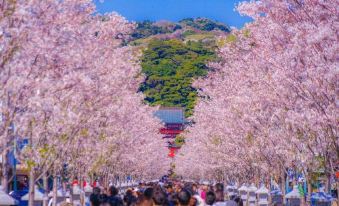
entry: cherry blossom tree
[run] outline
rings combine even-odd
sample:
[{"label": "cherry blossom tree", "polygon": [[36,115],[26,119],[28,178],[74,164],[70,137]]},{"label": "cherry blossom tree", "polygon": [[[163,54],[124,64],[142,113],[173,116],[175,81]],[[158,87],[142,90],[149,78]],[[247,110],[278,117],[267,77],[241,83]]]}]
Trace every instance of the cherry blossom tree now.
[{"label": "cherry blossom tree", "polygon": [[[52,0],[40,1],[34,0],[2,1],[0,5],[1,11],[0,21],[1,55],[0,85],[1,89],[0,98],[1,102],[0,113],[2,117],[0,134],[2,143],[3,158],[7,156],[13,136],[9,133],[8,128],[12,123],[16,125],[16,135],[29,138],[30,145],[16,156],[30,168],[30,206],[32,202],[34,182],[48,171],[54,176],[54,195],[56,195],[56,177],[62,170],[63,165],[67,164],[73,176],[85,176],[92,172],[110,171],[118,174],[124,169],[127,174],[134,172],[139,175],[148,175],[156,169],[155,175],[159,175],[167,167],[157,167],[157,162],[166,162],[165,151],[161,144],[158,130],[161,126],[160,122],[152,116],[155,108],[150,108],[142,103],[143,97],[137,93],[138,86],[143,79],[137,60],[138,54],[130,47],[121,47],[122,39],[127,37],[134,25],[129,23],[122,17],[116,14],[96,15],[93,3],[89,0],[76,0],[58,1]],[[4,172],[2,185],[7,186],[7,178]]]},{"label": "cherry blossom tree", "polygon": [[[224,168],[226,173],[231,174],[238,173],[239,177],[246,180],[254,181],[253,177],[268,174],[277,176],[287,168],[293,168],[301,171],[309,178],[310,174],[316,171],[319,167],[323,167],[327,176],[334,175],[334,166],[338,159],[338,129],[336,117],[338,104],[338,92],[337,54],[338,46],[337,1],[305,0],[284,1],[272,0],[243,2],[237,7],[241,13],[252,17],[254,21],[248,24],[241,30],[234,30],[228,37],[221,37],[225,44],[218,53],[222,60],[211,65],[217,70],[207,78],[199,81],[195,84],[201,88],[201,96],[206,97],[201,99],[196,108],[194,120],[197,122],[188,135],[188,142],[184,147],[198,144],[202,148],[200,152],[192,148],[184,148],[188,153],[183,155],[206,163],[214,161]],[[193,168],[183,165],[182,172]],[[208,171],[208,167],[203,170]]]}]

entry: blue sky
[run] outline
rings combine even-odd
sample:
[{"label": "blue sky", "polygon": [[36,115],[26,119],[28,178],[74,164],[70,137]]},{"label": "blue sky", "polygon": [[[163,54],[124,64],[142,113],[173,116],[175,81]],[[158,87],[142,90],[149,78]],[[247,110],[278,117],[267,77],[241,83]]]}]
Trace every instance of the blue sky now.
[{"label": "blue sky", "polygon": [[235,5],[241,0],[106,0],[102,3],[98,0],[94,0],[97,6],[97,10],[101,13],[115,11],[124,16],[131,21],[135,21],[150,20],[154,21],[161,20],[177,21],[189,17],[205,17],[226,23],[228,25],[240,28],[247,22],[251,20],[249,18],[240,16],[234,9]]}]

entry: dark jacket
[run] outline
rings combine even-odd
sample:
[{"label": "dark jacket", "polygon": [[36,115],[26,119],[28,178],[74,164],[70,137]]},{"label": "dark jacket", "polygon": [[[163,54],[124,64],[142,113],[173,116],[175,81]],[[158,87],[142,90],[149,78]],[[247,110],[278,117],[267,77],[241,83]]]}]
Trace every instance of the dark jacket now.
[{"label": "dark jacket", "polygon": [[108,202],[110,205],[111,206],[122,206],[124,205],[122,199],[120,197],[116,196],[109,196],[108,198]]}]

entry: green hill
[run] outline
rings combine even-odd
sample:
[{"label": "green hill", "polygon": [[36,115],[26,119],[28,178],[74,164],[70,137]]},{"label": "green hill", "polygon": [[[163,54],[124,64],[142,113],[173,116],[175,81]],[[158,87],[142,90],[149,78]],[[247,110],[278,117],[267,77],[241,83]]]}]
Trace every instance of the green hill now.
[{"label": "green hill", "polygon": [[[214,21],[209,19],[203,18],[197,18],[195,19],[191,18],[187,18],[182,20],[177,23],[165,21],[153,22],[148,20],[140,22],[137,22],[137,26],[135,31],[131,34],[132,38],[131,40],[132,42],[136,40],[151,37],[156,37],[160,39],[169,39],[176,38],[184,40],[184,38],[190,35],[197,34],[206,33],[210,33],[214,35],[217,34],[214,32],[224,32],[228,33],[230,31],[229,27],[222,23]],[[170,34],[177,34],[174,36]]]},{"label": "green hill", "polygon": [[133,40],[150,37],[150,36],[160,34],[172,33],[177,30],[182,28],[179,24],[171,23],[170,23],[167,25],[159,25],[154,22],[152,22],[148,20],[145,21],[139,22],[138,21],[136,30],[133,32],[131,36],[132,36]]},{"label": "green hill", "polygon": [[218,30],[226,32],[230,32],[230,31],[229,27],[222,23],[217,22],[206,18],[197,18],[195,19],[191,18],[187,18],[180,21],[179,22],[182,27],[189,26],[202,31],[209,31]]},{"label": "green hill", "polygon": [[227,27],[219,24],[210,20],[200,18],[198,19],[183,19],[179,24],[168,22],[154,22],[146,21],[139,24],[133,36],[136,39],[129,44],[132,45],[142,47],[143,54],[141,58],[141,63],[142,71],[146,77],[145,81],[140,86],[139,90],[145,94],[145,101],[151,105],[172,106],[177,106],[185,108],[185,117],[192,116],[197,98],[197,89],[192,86],[194,79],[205,76],[210,69],[207,65],[208,62],[215,60],[216,38],[220,33],[227,34]]}]

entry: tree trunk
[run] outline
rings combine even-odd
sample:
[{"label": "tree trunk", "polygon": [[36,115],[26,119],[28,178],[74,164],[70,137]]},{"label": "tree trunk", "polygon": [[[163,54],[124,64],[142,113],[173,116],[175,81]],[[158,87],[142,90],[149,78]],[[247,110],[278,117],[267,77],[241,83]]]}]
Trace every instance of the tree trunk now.
[{"label": "tree trunk", "polygon": [[285,200],[286,190],[286,183],[285,172],[286,171],[282,170],[281,175],[281,185],[282,193],[284,198],[283,199],[283,203],[286,204],[286,198]]},{"label": "tree trunk", "polygon": [[57,204],[57,177],[56,172],[54,172],[53,177],[53,205],[51,206],[56,206]]},{"label": "tree trunk", "polygon": [[8,153],[7,149],[5,149],[2,154],[2,175],[1,184],[3,188],[3,191],[7,193],[8,191],[8,170],[7,157],[7,153]]},{"label": "tree trunk", "polygon": [[82,191],[84,189],[83,184],[84,184],[84,180],[80,172],[79,173],[79,186]]},{"label": "tree trunk", "polygon": [[282,193],[285,197],[286,193],[286,182],[285,173],[286,172],[282,171],[281,176],[281,187]]},{"label": "tree trunk", "polygon": [[308,193],[307,199],[307,203],[310,203],[310,199],[312,191],[312,185],[311,178],[307,178],[307,195]]},{"label": "tree trunk", "polygon": [[48,200],[47,195],[48,197],[48,182],[47,173],[46,171],[43,175],[43,183],[44,195],[43,206],[47,206],[48,204]]},{"label": "tree trunk", "polygon": [[331,189],[331,181],[330,183],[331,179],[331,175],[330,172],[327,172],[326,177],[325,187],[325,191],[326,193],[330,193]]},{"label": "tree trunk", "polygon": [[107,172],[104,177],[105,177],[104,182],[104,186],[107,190],[109,187],[109,176]]},{"label": "tree trunk", "polygon": [[34,206],[34,194],[35,190],[34,192],[35,185],[34,182],[35,184],[34,172],[34,168],[32,167],[29,172],[29,197],[28,206]]}]

